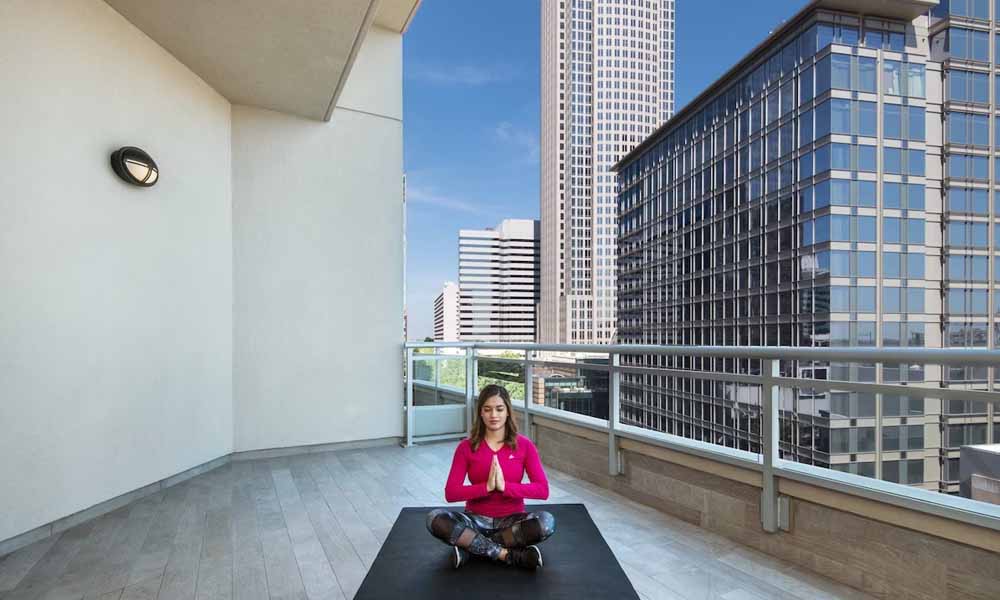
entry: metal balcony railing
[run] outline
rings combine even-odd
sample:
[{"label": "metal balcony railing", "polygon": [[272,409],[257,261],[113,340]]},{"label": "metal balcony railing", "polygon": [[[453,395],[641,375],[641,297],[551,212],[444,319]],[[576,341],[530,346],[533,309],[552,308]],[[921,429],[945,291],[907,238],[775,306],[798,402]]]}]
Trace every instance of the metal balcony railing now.
[{"label": "metal balcony railing", "polygon": [[[762,480],[761,525],[765,531],[777,532],[785,520],[776,484],[778,477],[999,531],[1000,506],[784,459],[781,454],[780,418],[796,418],[783,402],[782,390],[798,389],[807,394],[842,391],[925,399],[979,401],[989,407],[988,420],[992,424],[995,406],[1000,418],[1000,393],[994,391],[994,373],[990,373],[987,386],[990,391],[945,387],[940,384],[898,384],[875,382],[843,381],[799,376],[816,372],[811,369],[791,369],[787,366],[837,363],[931,365],[1000,368],[1000,351],[981,349],[738,347],[692,346],[474,343],[405,343],[406,374],[405,415],[406,444],[468,436],[475,397],[480,386],[479,363],[511,366],[506,383],[525,386],[513,406],[522,413],[524,435],[530,435],[535,414],[601,432],[608,436],[608,473],[621,475],[620,439],[629,439],[759,472]],[[622,423],[622,377],[630,375],[646,375],[704,380],[739,387],[742,396],[733,400],[734,409],[750,415],[752,427],[745,432],[754,445],[743,450]],[[607,376],[607,419],[582,414],[537,402],[535,370],[573,369]],[[746,360],[749,367],[739,373],[623,364],[622,357],[657,356]],[[567,363],[566,353],[597,355],[604,359]],[[564,379],[565,396],[572,397],[574,382]],[[452,384],[442,381],[441,373],[447,366]],[[464,375],[464,385],[455,385],[455,372]],[[563,353],[563,357],[547,358],[539,353]],[[464,369],[456,369],[451,361],[458,361]]]}]

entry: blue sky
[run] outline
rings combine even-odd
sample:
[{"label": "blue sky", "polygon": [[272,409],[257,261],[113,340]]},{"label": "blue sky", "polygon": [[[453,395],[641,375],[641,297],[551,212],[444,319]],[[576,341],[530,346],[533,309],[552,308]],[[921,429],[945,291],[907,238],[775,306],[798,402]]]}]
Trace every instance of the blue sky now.
[{"label": "blue sky", "polygon": [[[424,0],[404,39],[404,156],[408,190],[407,241],[408,246],[407,295],[410,340],[433,335],[433,301],[445,280],[457,281],[458,229],[492,227],[505,218],[539,218],[539,0]],[[677,0],[676,108],[680,108],[766,37],[767,33],[798,10],[806,0]]]}]

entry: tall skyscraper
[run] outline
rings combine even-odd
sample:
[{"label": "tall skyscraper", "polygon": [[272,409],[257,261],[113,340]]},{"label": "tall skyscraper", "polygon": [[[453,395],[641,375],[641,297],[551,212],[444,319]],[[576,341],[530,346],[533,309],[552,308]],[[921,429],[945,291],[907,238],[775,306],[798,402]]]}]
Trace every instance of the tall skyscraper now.
[{"label": "tall skyscraper", "polygon": [[[1000,191],[1000,158],[994,158],[1000,150],[1000,76],[993,74],[994,85],[990,86],[990,76],[1000,65],[1000,46],[992,43],[1000,17],[1000,4],[981,0],[944,0],[929,13],[930,59],[940,66],[940,73],[934,72],[933,88],[940,88],[942,102],[941,119],[934,127],[942,138],[942,150],[935,152],[942,178],[941,234],[942,254],[938,269],[942,277],[941,300],[942,346],[1000,348]],[[940,486],[943,491],[959,491],[961,446],[1000,442],[1000,403],[961,400],[942,402],[940,430],[941,461]],[[998,371],[981,368],[948,368],[941,376],[948,386],[982,390],[997,379]],[[888,82],[897,86],[907,82],[907,77],[896,75]]]},{"label": "tall skyscraper", "polygon": [[[622,343],[740,346],[997,347],[1000,343],[1000,271],[997,178],[997,97],[990,79],[998,58],[990,35],[1000,16],[995,2],[887,0],[875,3],[818,0],[799,12],[619,163],[619,331]],[[958,446],[1000,440],[1000,405],[985,402],[926,400],[900,395],[782,389],[780,448],[784,458],[949,493],[958,491]],[[627,423],[751,451],[760,448],[757,389],[691,377],[627,374],[622,381],[622,419]],[[946,369],[936,366],[781,362],[785,375],[821,379],[983,388],[995,374],[984,368]],[[751,360],[629,357],[629,365],[739,374],[757,368]]]},{"label": "tall skyscraper", "polygon": [[434,301],[434,342],[459,341],[459,286],[453,282],[445,282],[441,292]]},{"label": "tall skyscraper", "polygon": [[539,221],[508,219],[494,229],[476,230],[459,230],[459,337],[461,341],[532,342],[536,341],[536,312],[539,299]]},{"label": "tall skyscraper", "polygon": [[613,340],[616,323],[616,236],[615,179],[610,167],[672,115],[674,104],[674,0],[543,0],[541,6],[541,179],[542,281],[539,341],[550,343],[605,343]]}]

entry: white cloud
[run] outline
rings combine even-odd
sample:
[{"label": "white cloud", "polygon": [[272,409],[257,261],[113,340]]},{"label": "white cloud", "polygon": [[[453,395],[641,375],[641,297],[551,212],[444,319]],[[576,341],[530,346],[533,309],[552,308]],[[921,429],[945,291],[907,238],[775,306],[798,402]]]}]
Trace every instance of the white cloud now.
[{"label": "white cloud", "polygon": [[408,185],[406,195],[408,203],[421,204],[463,212],[480,214],[484,212],[479,207],[472,203],[440,194],[431,189],[415,186]]},{"label": "white cloud", "polygon": [[497,125],[494,132],[497,139],[502,142],[512,145],[524,151],[526,158],[532,161],[538,160],[540,155],[540,145],[537,136],[533,133],[515,126],[511,122],[504,121]]},{"label": "white cloud", "polygon": [[507,82],[514,78],[511,69],[500,67],[491,67],[467,65],[453,66],[427,65],[417,65],[407,70],[407,78],[432,84],[449,85],[480,86],[494,83]]}]

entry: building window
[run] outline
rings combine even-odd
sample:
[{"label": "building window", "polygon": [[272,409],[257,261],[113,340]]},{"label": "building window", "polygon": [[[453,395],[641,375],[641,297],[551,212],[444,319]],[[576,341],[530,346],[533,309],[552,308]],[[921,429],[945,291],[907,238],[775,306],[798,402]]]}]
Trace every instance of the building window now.
[{"label": "building window", "polygon": [[925,109],[923,107],[905,106],[893,104],[884,104],[884,127],[883,132],[885,138],[918,141],[924,141],[926,125]]},{"label": "building window", "polygon": [[926,96],[926,84],[925,65],[917,63],[907,63],[891,60],[884,60],[882,69],[883,83],[883,92],[888,95],[903,96],[922,98]]},{"label": "building window", "polygon": [[948,223],[947,236],[947,243],[952,246],[965,247],[988,248],[988,223],[961,221],[951,221]]},{"label": "building window", "polygon": [[869,57],[861,57],[839,54],[829,54],[818,62],[816,69],[817,84],[816,93],[820,94],[830,89],[835,89],[873,93],[877,92],[877,64],[876,59]]},{"label": "building window", "polygon": [[925,256],[921,253],[911,253],[883,252],[883,277],[891,279],[923,279],[925,275]]},{"label": "building window", "polygon": [[947,117],[947,143],[972,146],[989,146],[989,115],[956,112],[948,112]]},{"label": "building window", "polygon": [[946,193],[948,212],[965,213],[979,215],[988,215],[989,211],[989,203],[988,190],[953,186],[949,186]]},{"label": "building window", "polygon": [[951,69],[947,71],[948,99],[952,101],[987,104],[989,103],[989,77],[988,73],[972,72]]},{"label": "building window", "polygon": [[958,154],[949,154],[948,159],[948,177],[957,179],[988,180],[988,157],[984,156],[977,156]]},{"label": "building window", "polygon": [[815,129],[817,139],[832,133],[836,134],[859,135],[873,137],[877,135],[877,111],[875,102],[846,100],[846,99],[834,98],[820,104],[815,111],[816,118]]},{"label": "building window", "polygon": [[885,182],[883,185],[883,204],[884,208],[904,209],[921,211],[925,209],[925,186],[922,184],[907,184],[892,182]]},{"label": "building window", "polygon": [[904,484],[918,484],[924,482],[924,467],[922,459],[912,459],[914,460],[883,461],[882,466],[882,480],[890,482]]},{"label": "building window", "polygon": [[924,176],[925,172],[925,153],[923,150],[892,148],[883,148],[884,164],[884,172],[890,174],[895,174],[915,176]]},{"label": "building window", "polygon": [[932,15],[943,18],[950,15],[976,19],[989,20],[989,0],[944,0],[932,10]]},{"label": "building window", "polygon": [[948,30],[948,51],[951,57],[981,62],[989,62],[989,32],[953,27]]}]

